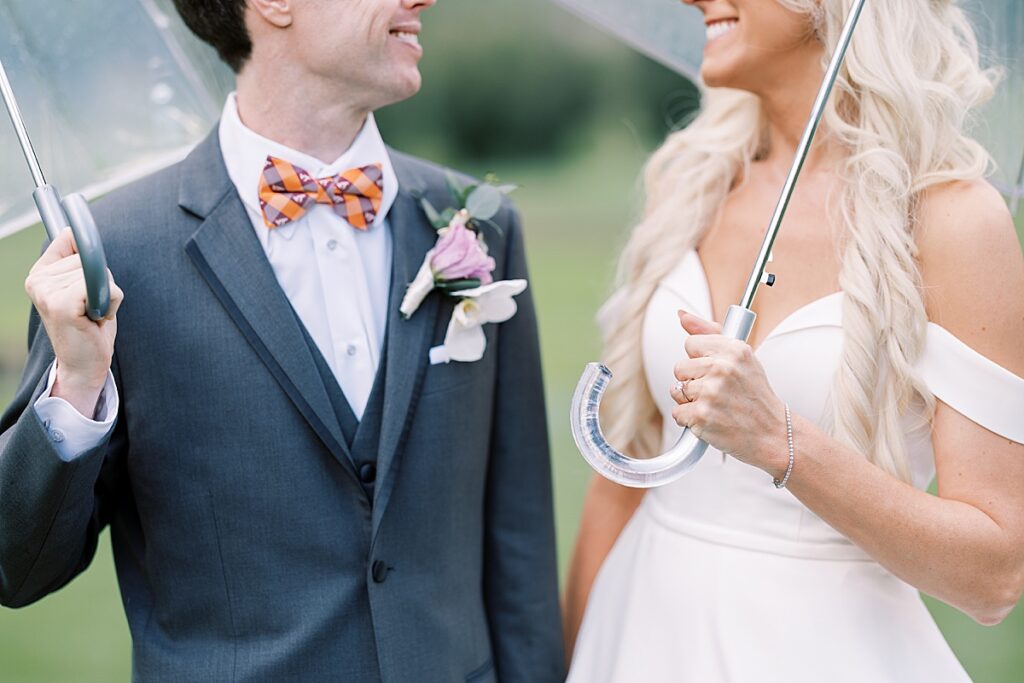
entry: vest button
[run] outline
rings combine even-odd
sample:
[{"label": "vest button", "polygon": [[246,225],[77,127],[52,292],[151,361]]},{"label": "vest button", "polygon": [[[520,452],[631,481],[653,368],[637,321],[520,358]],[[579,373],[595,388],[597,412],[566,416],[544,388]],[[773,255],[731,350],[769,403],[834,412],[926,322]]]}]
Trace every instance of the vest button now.
[{"label": "vest button", "polygon": [[374,483],[376,476],[376,466],[372,463],[365,463],[359,467],[359,477],[364,484],[370,484]]},{"label": "vest button", "polygon": [[378,560],[373,562],[371,570],[371,575],[374,582],[380,584],[386,580],[388,569],[387,565],[382,560]]}]

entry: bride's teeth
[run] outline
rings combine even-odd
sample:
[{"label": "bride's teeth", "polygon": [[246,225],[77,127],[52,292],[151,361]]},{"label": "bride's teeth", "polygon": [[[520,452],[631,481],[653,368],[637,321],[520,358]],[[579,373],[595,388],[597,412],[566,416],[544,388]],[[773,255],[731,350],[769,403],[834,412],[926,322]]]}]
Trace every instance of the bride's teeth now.
[{"label": "bride's teeth", "polygon": [[737,26],[738,22],[734,20],[729,20],[727,21],[722,21],[712,24],[707,27],[707,40],[710,41],[722,36],[730,31]]}]

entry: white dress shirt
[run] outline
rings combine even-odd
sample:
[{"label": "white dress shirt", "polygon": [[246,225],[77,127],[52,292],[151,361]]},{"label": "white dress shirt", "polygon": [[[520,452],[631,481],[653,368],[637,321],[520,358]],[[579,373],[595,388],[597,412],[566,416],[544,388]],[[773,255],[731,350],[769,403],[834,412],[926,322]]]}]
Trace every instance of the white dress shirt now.
[{"label": "white dress shirt", "polygon": [[[372,113],[350,148],[341,157],[328,164],[259,135],[246,127],[239,117],[235,95],[230,94],[225,105],[218,132],[224,162],[279,283],[333,373],[358,419],[363,415],[380,362],[386,326],[392,255],[392,241],[387,215],[397,196],[398,181]],[[310,203],[302,218],[270,231],[263,222],[258,195],[259,180],[268,155],[285,160],[320,178],[367,165],[382,164],[384,186],[382,204],[373,224],[365,232],[355,229],[328,206]],[[50,369],[48,385],[34,407],[62,459],[70,461],[101,442],[112,427],[119,405],[118,391],[109,372],[94,420],[87,419],[66,401],[50,396],[56,373],[56,363]]]},{"label": "white dress shirt", "polygon": [[[398,182],[389,156],[372,114],[349,149],[338,159],[328,164],[259,135],[247,128],[239,118],[235,96],[230,95],[225,106],[219,129],[221,147],[228,173],[239,194],[278,281],[335,376],[357,418],[362,418],[380,361],[386,324],[392,256],[392,238],[386,217],[397,195]],[[336,214],[330,206],[312,203],[303,217],[284,226],[268,231],[262,218],[258,195],[259,181],[268,155],[290,162],[318,178],[377,163],[383,166],[384,197],[375,221],[366,232],[357,230]]]},{"label": "white dress shirt", "polygon": [[106,436],[112,428],[118,411],[119,397],[112,373],[108,371],[106,381],[99,398],[96,412],[93,420],[84,416],[65,399],[50,396],[56,377],[56,361],[50,369],[46,388],[34,405],[37,416],[43,424],[60,458],[68,463],[99,444]]}]

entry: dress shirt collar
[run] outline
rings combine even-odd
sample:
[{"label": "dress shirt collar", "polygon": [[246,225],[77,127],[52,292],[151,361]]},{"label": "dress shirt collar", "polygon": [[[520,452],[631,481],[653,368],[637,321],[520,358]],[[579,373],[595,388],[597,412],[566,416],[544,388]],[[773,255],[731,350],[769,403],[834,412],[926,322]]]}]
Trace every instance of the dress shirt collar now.
[{"label": "dress shirt collar", "polygon": [[[380,229],[397,195],[398,181],[389,155],[372,114],[368,116],[364,126],[351,145],[339,158],[329,164],[260,135],[245,126],[239,117],[235,93],[230,93],[225,104],[218,131],[223,156],[228,173],[244,204],[258,214],[261,210],[258,195],[259,180],[268,156],[274,156],[303,168],[315,177],[325,177],[353,168],[378,163],[383,165],[384,194],[381,207],[371,229]],[[276,229],[285,237],[290,237],[301,220]]]}]

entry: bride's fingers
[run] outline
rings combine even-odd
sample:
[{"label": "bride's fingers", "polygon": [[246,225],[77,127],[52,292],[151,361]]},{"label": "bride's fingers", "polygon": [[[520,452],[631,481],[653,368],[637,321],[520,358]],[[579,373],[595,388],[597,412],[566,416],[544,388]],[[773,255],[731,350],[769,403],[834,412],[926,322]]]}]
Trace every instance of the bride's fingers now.
[{"label": "bride's fingers", "polygon": [[684,345],[685,350],[690,359],[705,358],[713,355],[726,349],[733,340],[714,333],[713,335],[692,335],[686,338]]},{"label": "bride's fingers", "polygon": [[700,403],[690,403],[683,403],[675,407],[672,411],[672,417],[678,426],[691,429],[700,438],[706,425],[707,407]]},{"label": "bride's fingers", "polygon": [[685,331],[692,335],[714,335],[721,334],[722,326],[715,322],[706,320],[695,315],[679,309],[677,313],[680,323]]},{"label": "bride's fingers", "polygon": [[691,403],[695,401],[699,398],[703,381],[699,379],[680,381],[675,384],[670,391],[672,398],[679,404]]},{"label": "bride's fingers", "polygon": [[674,375],[677,380],[683,381],[700,378],[707,374],[713,366],[712,360],[706,357],[700,357],[681,360],[674,368]]}]

